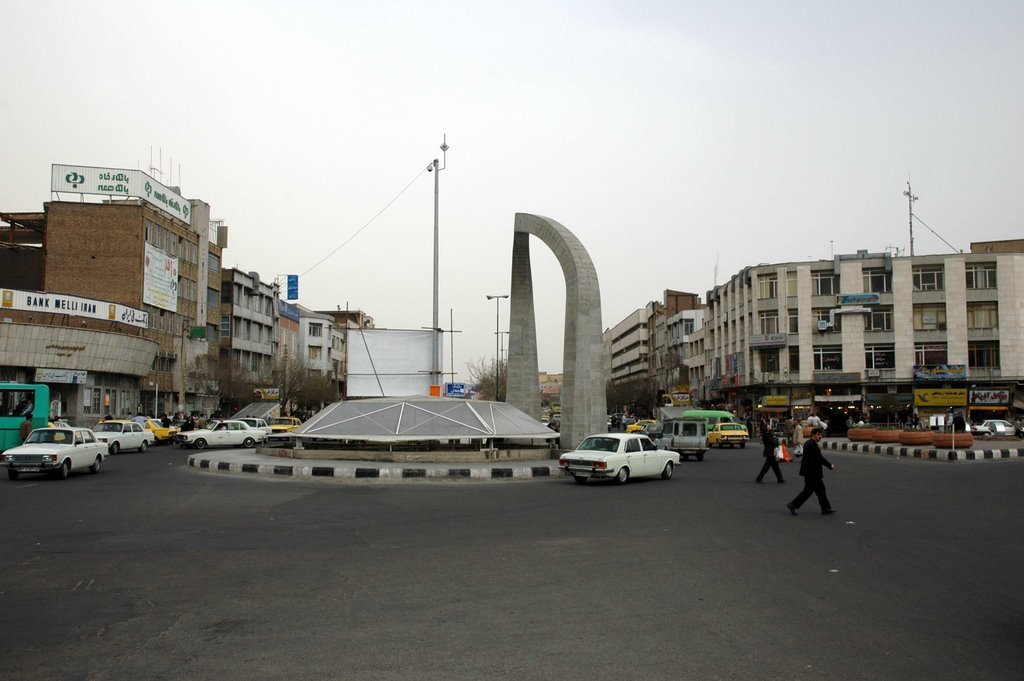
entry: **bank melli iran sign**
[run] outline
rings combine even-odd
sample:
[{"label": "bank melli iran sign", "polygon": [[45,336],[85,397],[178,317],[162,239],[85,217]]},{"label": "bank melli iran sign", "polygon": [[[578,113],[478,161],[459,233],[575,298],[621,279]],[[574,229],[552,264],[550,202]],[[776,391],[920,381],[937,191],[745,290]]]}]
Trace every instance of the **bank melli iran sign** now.
[{"label": "bank melli iran sign", "polygon": [[148,327],[148,312],[119,304],[67,295],[10,289],[0,289],[0,309],[7,309],[34,312],[63,314],[94,319],[115,321],[142,328]]}]

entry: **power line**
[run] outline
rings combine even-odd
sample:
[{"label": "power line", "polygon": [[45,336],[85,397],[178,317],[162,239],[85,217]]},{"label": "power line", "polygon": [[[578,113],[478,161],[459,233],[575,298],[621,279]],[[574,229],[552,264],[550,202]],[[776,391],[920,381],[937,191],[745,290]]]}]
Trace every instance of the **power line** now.
[{"label": "power line", "polygon": [[407,191],[428,169],[424,168],[390,201],[382,208],[367,222],[341,244],[304,272],[299,276],[304,276],[323,263],[331,257],[338,251],[362,232],[367,227],[372,223]]},{"label": "power line", "polygon": [[958,249],[951,244],[947,241],[933,229],[922,220],[920,218],[918,215],[912,215],[913,219],[922,224],[937,237],[944,243],[951,248],[954,252],[961,253],[963,252],[962,249]]}]

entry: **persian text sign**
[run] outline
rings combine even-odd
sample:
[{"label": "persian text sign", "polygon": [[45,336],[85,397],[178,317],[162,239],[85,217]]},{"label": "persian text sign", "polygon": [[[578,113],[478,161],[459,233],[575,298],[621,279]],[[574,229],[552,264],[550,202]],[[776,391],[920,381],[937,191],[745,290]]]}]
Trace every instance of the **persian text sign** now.
[{"label": "persian text sign", "polygon": [[178,284],[178,259],[170,257],[166,253],[147,242],[145,248],[143,279],[143,302],[172,312],[177,312]]},{"label": "persian text sign", "polygon": [[36,368],[35,377],[35,382],[40,383],[54,383],[83,384],[87,382],[88,372],[86,371],[65,369],[45,368]]},{"label": "persian text sign", "polygon": [[749,342],[749,347],[754,348],[769,348],[784,347],[787,342],[787,338],[786,334],[751,334]]},{"label": "persian text sign", "polygon": [[915,405],[921,407],[959,407],[966,406],[967,402],[967,389],[918,389],[914,391]]},{"label": "persian text sign", "polygon": [[880,295],[877,293],[862,293],[860,294],[845,294],[837,296],[837,301],[839,305],[871,305],[880,303]]},{"label": "persian text sign", "polygon": [[977,405],[1008,406],[1010,402],[1010,391],[1007,389],[975,389],[970,391],[969,400],[970,404]]},{"label": "persian text sign", "polygon": [[960,364],[941,364],[937,365],[913,365],[913,376],[914,380],[954,380],[961,381],[966,380],[966,365]]},{"label": "persian text sign", "polygon": [[34,312],[63,314],[102,320],[111,320],[142,328],[148,327],[148,312],[114,303],[61,294],[27,291],[14,289],[0,289],[0,308]]},{"label": "persian text sign", "polygon": [[789,397],[786,395],[764,395],[761,401],[762,405],[765,406],[780,407],[789,406]]},{"label": "persian text sign", "polygon": [[191,207],[188,201],[156,180],[139,170],[53,164],[51,168],[51,191],[60,192],[140,198],[161,211],[186,223],[191,225]]}]

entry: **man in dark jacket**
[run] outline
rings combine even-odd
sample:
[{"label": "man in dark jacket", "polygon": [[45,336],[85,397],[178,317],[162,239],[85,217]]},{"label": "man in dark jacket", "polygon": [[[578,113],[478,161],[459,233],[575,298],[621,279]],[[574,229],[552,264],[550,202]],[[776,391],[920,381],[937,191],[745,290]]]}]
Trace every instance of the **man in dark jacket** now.
[{"label": "man in dark jacket", "polygon": [[775,457],[775,449],[779,446],[779,442],[765,420],[761,420],[760,425],[763,445],[764,447],[763,454],[765,461],[759,473],[755,479],[756,483],[761,483],[769,468],[773,471],[777,479],[780,484],[785,482],[781,473],[778,462]]},{"label": "man in dark jacket", "polygon": [[829,515],[835,512],[832,508],[827,496],[823,480],[823,468],[836,469],[833,465],[824,458],[821,452],[819,443],[822,438],[822,429],[814,427],[810,437],[804,445],[802,459],[799,474],[804,477],[805,485],[803,490],[786,506],[793,515],[797,515],[797,510],[812,494],[816,495],[823,515]]}]

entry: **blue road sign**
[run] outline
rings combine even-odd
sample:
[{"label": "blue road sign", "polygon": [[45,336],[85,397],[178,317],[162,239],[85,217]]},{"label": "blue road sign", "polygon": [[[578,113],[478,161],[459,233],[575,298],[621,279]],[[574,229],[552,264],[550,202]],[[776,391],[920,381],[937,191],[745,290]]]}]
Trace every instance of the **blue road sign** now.
[{"label": "blue road sign", "polygon": [[463,383],[445,383],[445,397],[465,398],[467,395],[467,384]]},{"label": "blue road sign", "polygon": [[287,300],[298,300],[298,275],[287,275]]}]

